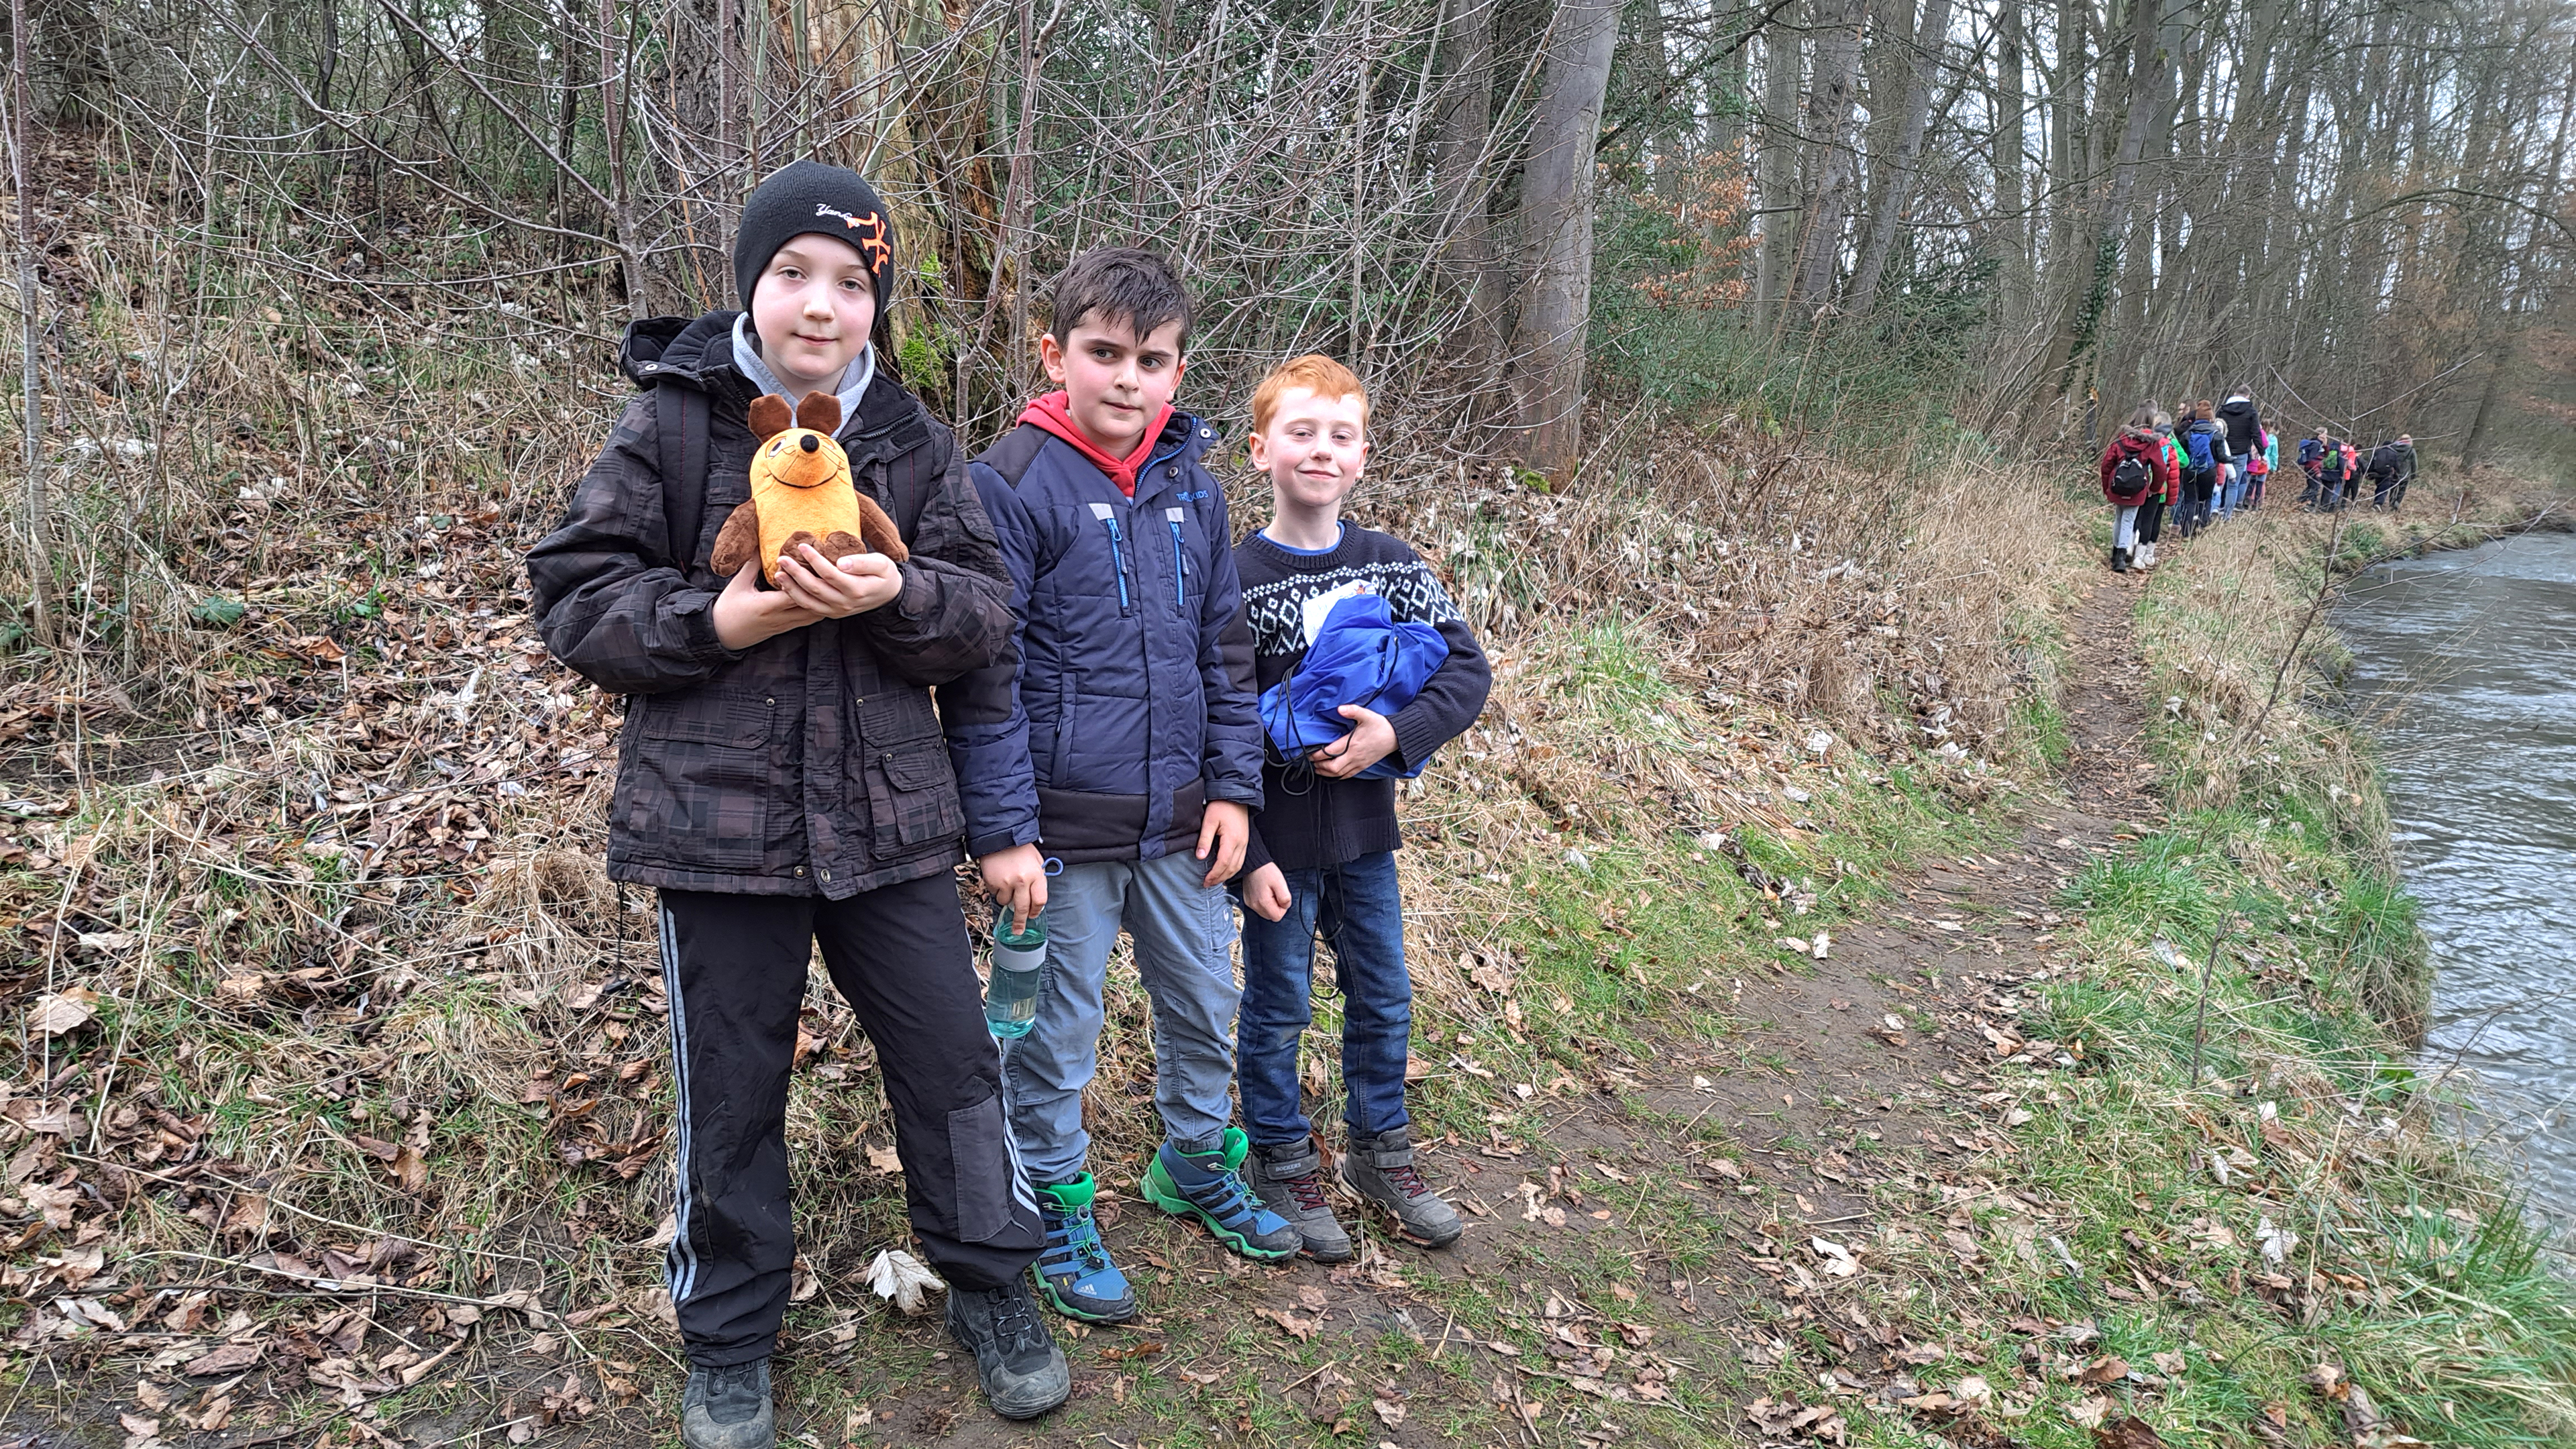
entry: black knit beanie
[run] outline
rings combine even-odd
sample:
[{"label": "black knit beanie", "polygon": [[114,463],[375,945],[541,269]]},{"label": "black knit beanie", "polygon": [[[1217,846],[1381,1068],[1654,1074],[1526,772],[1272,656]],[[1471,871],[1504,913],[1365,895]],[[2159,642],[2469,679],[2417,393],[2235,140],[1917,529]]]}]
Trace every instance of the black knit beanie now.
[{"label": "black knit beanie", "polygon": [[745,202],[733,255],[739,301],[747,309],[757,282],[778,250],[795,236],[811,233],[836,237],[859,249],[872,269],[877,306],[882,315],[891,279],[894,240],[888,211],[870,184],[853,170],[802,159],[785,166],[765,179]]}]

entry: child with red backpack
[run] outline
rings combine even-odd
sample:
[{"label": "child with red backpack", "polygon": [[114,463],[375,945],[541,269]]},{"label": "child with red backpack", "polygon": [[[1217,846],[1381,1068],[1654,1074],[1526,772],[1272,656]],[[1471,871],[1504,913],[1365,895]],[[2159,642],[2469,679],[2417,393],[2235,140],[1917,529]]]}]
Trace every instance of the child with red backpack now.
[{"label": "child with red backpack", "polygon": [[2099,460],[2100,481],[2105,498],[2115,510],[2110,566],[2116,573],[2130,571],[2139,513],[2151,496],[2160,496],[2172,489],[2177,478],[2168,457],[2165,437],[2155,431],[2155,408],[2143,402],[2133,413],[2120,434],[2105,448]]}]

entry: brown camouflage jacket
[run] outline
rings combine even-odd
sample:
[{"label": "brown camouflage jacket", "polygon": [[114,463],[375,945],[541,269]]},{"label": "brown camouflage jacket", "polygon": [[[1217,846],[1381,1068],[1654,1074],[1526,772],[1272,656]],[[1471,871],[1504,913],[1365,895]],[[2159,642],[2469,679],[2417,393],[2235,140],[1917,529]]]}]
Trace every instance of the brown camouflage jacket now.
[{"label": "brown camouflage jacket", "polygon": [[883,371],[839,431],[856,483],[888,510],[911,550],[897,599],[864,615],[806,626],[737,653],[716,639],[710,609],[722,586],[706,562],[724,517],[748,496],[748,404],[755,392],[732,363],[729,313],[712,313],[677,332],[630,329],[621,362],[638,381],[703,390],[708,466],[693,548],[676,561],[664,469],[653,390],[629,403],[600,455],[574,489],[564,521],[527,558],[536,619],[552,653],[602,689],[629,696],[606,857],[612,878],[663,888],[838,898],[947,870],[961,854],[962,812],[935,705],[967,719],[1008,705],[972,695],[1008,685],[1009,671],[988,669],[1011,650],[1007,581],[991,524],[967,478],[954,437]]}]

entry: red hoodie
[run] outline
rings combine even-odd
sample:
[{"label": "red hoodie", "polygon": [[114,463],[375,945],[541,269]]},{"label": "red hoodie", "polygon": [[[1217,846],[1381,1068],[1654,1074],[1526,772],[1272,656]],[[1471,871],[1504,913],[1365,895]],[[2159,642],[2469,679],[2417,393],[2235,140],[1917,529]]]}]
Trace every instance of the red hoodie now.
[{"label": "red hoodie", "polygon": [[[2177,480],[2177,470],[2169,458],[2159,435],[2125,426],[2123,432],[2106,447],[2099,460],[2100,480],[2105,499],[2123,507],[2143,503],[2147,497],[2169,497]],[[2148,486],[2135,499],[2124,499],[2113,492],[2113,480],[2118,464],[2128,457],[2136,457],[2146,462],[2149,474]]]},{"label": "red hoodie", "polygon": [[1122,461],[1099,448],[1081,431],[1070,415],[1068,393],[1060,391],[1036,399],[1024,411],[1018,421],[1034,425],[1067,442],[1096,466],[1129,498],[1134,498],[1137,472],[1149,461],[1150,452],[1174,411],[1170,404],[1165,404],[1144,432],[1134,452]]}]

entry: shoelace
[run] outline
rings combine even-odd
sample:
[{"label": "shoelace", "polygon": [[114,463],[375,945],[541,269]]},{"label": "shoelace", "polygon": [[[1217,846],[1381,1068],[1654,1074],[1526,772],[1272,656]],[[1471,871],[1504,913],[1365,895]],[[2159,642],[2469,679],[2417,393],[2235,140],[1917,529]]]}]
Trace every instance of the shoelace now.
[{"label": "shoelace", "polygon": [[1102,1271],[1108,1266],[1105,1248],[1099,1235],[1095,1216],[1087,1212],[1079,1214],[1066,1213],[1062,1218],[1066,1241],[1065,1248],[1070,1251],[1084,1274]]},{"label": "shoelace", "polygon": [[1397,1186],[1400,1192],[1408,1198],[1428,1195],[1431,1191],[1416,1167],[1408,1164],[1404,1166],[1380,1169],[1383,1175]]},{"label": "shoelace", "polygon": [[1006,1345],[1022,1345],[1039,1336],[1039,1328],[1029,1300],[1016,1293],[1005,1292],[996,1300],[993,1321],[997,1342]]},{"label": "shoelace", "polygon": [[1310,1212],[1323,1210],[1326,1206],[1325,1191],[1318,1171],[1311,1170],[1297,1176],[1273,1179],[1287,1188],[1301,1210]]},{"label": "shoelace", "polygon": [[750,1412],[757,1414],[758,1408],[756,1400],[761,1364],[757,1360],[744,1364],[720,1367],[710,1371],[707,1384],[706,1402],[711,1410],[720,1406],[730,1410],[741,1406],[727,1402],[737,1395],[756,1396]]}]

